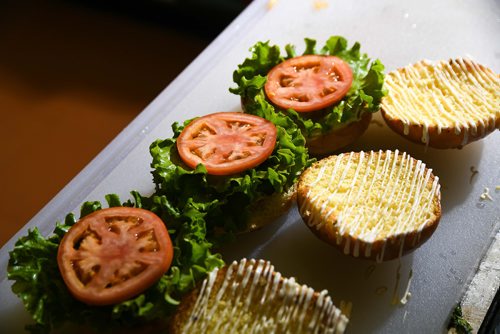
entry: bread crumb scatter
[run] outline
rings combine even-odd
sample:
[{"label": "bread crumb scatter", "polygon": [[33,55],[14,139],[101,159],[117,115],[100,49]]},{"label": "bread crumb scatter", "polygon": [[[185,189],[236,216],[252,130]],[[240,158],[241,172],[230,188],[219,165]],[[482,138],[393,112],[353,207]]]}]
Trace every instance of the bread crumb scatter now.
[{"label": "bread crumb scatter", "polygon": [[313,4],[314,8],[317,10],[319,10],[327,8],[329,4],[328,3],[327,1],[321,0],[315,0]]},{"label": "bread crumb scatter", "polygon": [[270,10],[271,9],[275,6],[278,1],[279,0],[269,0],[267,4],[267,8]]},{"label": "bread crumb scatter", "polygon": [[459,58],[446,61],[433,62],[424,60],[400,69],[390,72],[386,77],[384,84],[389,93],[382,101],[382,114],[390,126],[399,133],[414,141],[418,141],[432,147],[443,148],[459,148],[470,142],[481,138],[499,128],[500,122],[500,77],[491,70],[471,60]]},{"label": "bread crumb scatter", "polygon": [[489,192],[489,188],[488,187],[484,187],[484,191],[483,192],[480,196],[481,201],[482,200],[486,200],[493,201],[493,199],[490,194]]}]

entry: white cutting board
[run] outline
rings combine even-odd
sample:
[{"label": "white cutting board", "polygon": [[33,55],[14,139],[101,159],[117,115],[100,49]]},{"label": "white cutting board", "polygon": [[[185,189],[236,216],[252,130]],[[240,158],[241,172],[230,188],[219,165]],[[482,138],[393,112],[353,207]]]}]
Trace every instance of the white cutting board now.
[{"label": "white cutting board", "polygon": [[[132,188],[150,194],[154,189],[150,175],[148,146],[153,140],[171,136],[170,123],[213,112],[240,110],[239,97],[229,93],[228,88],[232,86],[232,72],[249,54],[248,50],[255,42],[268,40],[280,46],[293,42],[302,51],[304,37],[316,38],[320,47],[330,35],[343,35],[352,43],[357,40],[371,57],[381,59],[388,71],[425,58],[433,60],[467,56],[500,72],[500,2],[495,0],[472,1],[444,0],[440,1],[356,0],[332,1],[292,0],[262,1],[254,2],[86,168],[0,250],[0,333],[20,332],[29,319],[20,302],[10,291],[10,283],[5,279],[8,255],[16,239],[25,234],[28,228],[37,226],[47,235],[52,231],[54,222],[70,211],[76,211],[84,200],[103,200],[106,193],[118,193],[124,200]],[[271,260],[278,271],[318,290],[327,289],[337,304],[342,300],[354,303],[348,333],[438,333],[444,331],[448,317],[500,225],[500,192],[494,190],[500,183],[500,132],[496,131],[482,141],[470,144],[461,150],[433,150],[408,142],[389,130],[377,114],[368,131],[350,150],[398,149],[424,161],[441,180],[443,216],[439,227],[430,240],[415,252],[403,258],[374,266],[368,261],[347,257],[314,237],[301,220],[294,206],[286,216],[260,231],[243,236],[222,251],[227,261],[244,257],[253,257]],[[400,263],[401,282],[397,290],[401,297],[407,285],[409,272],[414,272],[410,287],[411,297],[406,305],[394,306],[391,301]],[[484,187],[489,187],[494,201],[480,201]],[[480,171],[470,183],[471,166]]]}]

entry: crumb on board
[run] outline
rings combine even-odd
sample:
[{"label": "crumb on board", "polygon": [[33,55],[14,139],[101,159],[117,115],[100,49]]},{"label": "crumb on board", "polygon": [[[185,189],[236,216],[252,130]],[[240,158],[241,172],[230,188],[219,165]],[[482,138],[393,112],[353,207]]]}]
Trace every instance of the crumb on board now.
[{"label": "crumb on board", "polygon": [[328,7],[328,2],[324,0],[314,0],[314,2],[313,4],[315,9],[318,10],[324,9]]},{"label": "crumb on board", "polygon": [[483,192],[480,196],[481,201],[482,200],[486,200],[493,201],[493,199],[490,194],[489,192],[489,188],[488,187],[484,187],[484,191]]},{"label": "crumb on board", "polygon": [[267,8],[270,9],[272,9],[276,4],[278,0],[269,0],[267,4]]}]

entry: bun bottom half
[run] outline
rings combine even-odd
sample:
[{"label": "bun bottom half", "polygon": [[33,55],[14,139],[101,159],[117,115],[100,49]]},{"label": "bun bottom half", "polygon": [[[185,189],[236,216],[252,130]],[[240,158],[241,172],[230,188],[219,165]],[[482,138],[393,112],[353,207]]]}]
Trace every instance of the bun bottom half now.
[{"label": "bun bottom half", "polygon": [[296,183],[289,188],[289,189],[282,193],[276,193],[262,198],[251,204],[248,209],[250,213],[247,223],[247,229],[242,232],[243,233],[254,231],[259,229],[273,222],[288,211],[296,200]]},{"label": "bun bottom half", "polygon": [[372,118],[372,114],[364,112],[361,117],[360,120],[349,123],[342,127],[316,137],[306,138],[306,145],[311,155],[316,156],[324,156],[334,152],[356,141],[367,129]]}]

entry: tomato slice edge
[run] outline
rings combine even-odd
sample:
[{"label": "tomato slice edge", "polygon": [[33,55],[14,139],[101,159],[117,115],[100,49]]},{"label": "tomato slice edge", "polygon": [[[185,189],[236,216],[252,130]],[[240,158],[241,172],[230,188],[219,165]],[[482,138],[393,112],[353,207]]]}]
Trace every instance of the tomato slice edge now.
[{"label": "tomato slice edge", "polygon": [[[353,78],[353,74],[349,65],[339,57],[327,55],[304,55],[288,59],[275,66],[268,72],[267,79],[264,88],[267,98],[275,105],[284,109],[293,109],[299,112],[310,112],[320,110],[332,105],[343,99],[348,92],[352,84]],[[280,96],[286,94],[287,90],[290,96],[286,97]],[[309,89],[302,87],[304,82]],[[331,63],[329,69],[327,62]],[[328,70],[334,71],[333,75]],[[300,73],[305,69],[306,73]],[[311,86],[316,87],[311,90]],[[321,95],[326,96],[321,99]]]},{"label": "tomato slice edge", "polygon": [[[158,280],[170,267],[173,257],[173,246],[165,224],[157,215],[150,211],[138,208],[124,207],[114,207],[96,211],[80,219],[64,236],[59,246],[57,259],[59,270],[68,289],[75,298],[89,305],[112,305],[127,300],[143,292]],[[74,251],[75,242],[83,242],[78,240],[86,232],[91,223],[107,217],[138,217],[151,226],[159,249],[154,252],[154,257],[158,258],[157,263],[151,263],[144,270],[122,282],[103,290],[93,289],[85,285],[75,271],[74,261],[81,260],[73,258],[78,251]],[[118,259],[124,267],[127,263],[127,258]],[[131,249],[135,246],[128,245]],[[113,249],[107,249],[110,253]],[[97,275],[100,273],[100,268]]]},{"label": "tomato slice edge", "polygon": [[[255,167],[262,163],[271,155],[274,150],[277,138],[277,129],[273,123],[265,119],[258,116],[237,112],[220,112],[203,116],[194,120],[186,126],[177,139],[177,146],[178,152],[183,162],[189,167],[194,169],[198,164],[202,164],[206,167],[208,174],[215,175],[233,175]],[[233,147],[235,152],[243,145],[242,152],[249,155],[239,159],[221,162],[219,161],[212,162],[194,153],[190,149],[190,141],[195,140],[191,137],[198,135],[204,127],[206,123],[213,119],[215,119],[223,123],[245,123],[232,135],[224,132],[231,132],[224,124],[213,131],[213,142],[206,145],[212,147],[215,151],[213,155],[216,155],[218,150],[222,150],[226,148],[230,151]],[[254,143],[251,140],[246,147],[244,144],[245,133],[249,138],[253,138],[252,133],[258,137],[260,137],[255,128],[260,129],[260,133],[263,137],[262,142]],[[248,131],[244,129],[247,124],[250,128]]]}]

